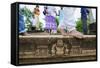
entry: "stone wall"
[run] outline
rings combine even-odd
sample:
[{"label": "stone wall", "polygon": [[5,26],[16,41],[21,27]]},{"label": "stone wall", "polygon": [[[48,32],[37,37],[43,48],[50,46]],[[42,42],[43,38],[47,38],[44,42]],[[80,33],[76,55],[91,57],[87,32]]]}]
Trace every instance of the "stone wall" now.
[{"label": "stone wall", "polygon": [[97,48],[96,41],[96,36],[94,35],[84,35],[84,38],[82,39],[77,39],[70,36],[54,35],[35,35],[31,36],[19,36],[19,62],[20,64],[35,63],[39,63],[52,62],[56,62],[71,61],[89,60],[96,60],[96,46]]}]

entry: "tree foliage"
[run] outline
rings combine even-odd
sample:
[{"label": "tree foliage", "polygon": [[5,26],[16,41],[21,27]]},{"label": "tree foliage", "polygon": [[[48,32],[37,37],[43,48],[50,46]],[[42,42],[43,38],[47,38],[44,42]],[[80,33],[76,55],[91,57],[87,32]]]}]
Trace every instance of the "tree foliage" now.
[{"label": "tree foliage", "polygon": [[27,31],[31,31],[32,23],[30,20],[34,15],[33,14],[28,8],[24,7],[25,8],[20,8],[19,11],[26,19],[25,20],[25,27]]}]

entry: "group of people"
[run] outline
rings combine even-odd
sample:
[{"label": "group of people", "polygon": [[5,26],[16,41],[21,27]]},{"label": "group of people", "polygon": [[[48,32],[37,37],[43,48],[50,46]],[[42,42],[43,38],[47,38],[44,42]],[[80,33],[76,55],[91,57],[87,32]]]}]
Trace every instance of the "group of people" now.
[{"label": "group of people", "polygon": [[[45,15],[45,19],[44,19],[46,24],[45,25],[44,31],[45,30],[50,33],[57,33],[57,29],[59,29],[61,34],[65,36],[65,35],[69,35],[73,36],[77,38],[83,38],[83,34],[80,32],[76,30],[76,26],[75,17],[74,18],[75,10],[78,8],[70,7],[61,7],[61,8],[59,12],[59,24],[57,28],[56,18],[57,14],[56,10],[54,6],[45,6],[44,9],[43,14]],[[86,34],[87,34],[87,14],[89,14],[89,10],[87,8],[83,7],[81,9],[81,17],[83,25],[83,33]],[[33,13],[34,15],[33,27],[37,28],[35,29],[38,30],[39,30],[39,18],[40,12],[38,4],[34,9]],[[25,36],[27,33],[24,28],[25,26],[25,24],[21,24],[24,22],[23,17],[19,12],[19,33],[23,33]],[[35,26],[34,24],[35,22]]]}]

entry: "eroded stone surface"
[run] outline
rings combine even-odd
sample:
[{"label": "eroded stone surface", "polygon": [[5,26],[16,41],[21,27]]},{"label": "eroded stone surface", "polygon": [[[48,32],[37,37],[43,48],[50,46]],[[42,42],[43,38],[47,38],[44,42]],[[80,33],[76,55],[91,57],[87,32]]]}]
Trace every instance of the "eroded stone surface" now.
[{"label": "eroded stone surface", "polygon": [[[80,40],[81,39],[77,39],[69,36],[64,37],[60,35],[51,35],[53,36],[49,35],[51,36],[47,35],[42,35],[44,36],[40,35],[42,36],[20,36],[19,39],[19,60],[20,58],[22,63],[22,59],[27,59],[31,58],[29,59],[40,58],[48,58],[52,57],[50,58],[59,57],[65,57],[63,58],[71,57],[84,56],[82,57],[87,56],[94,56],[95,59],[96,57],[96,36],[92,35],[94,36],[91,35],[91,36],[86,35],[88,36],[84,36],[84,38]],[[47,61],[49,60],[50,62],[49,58]]]}]

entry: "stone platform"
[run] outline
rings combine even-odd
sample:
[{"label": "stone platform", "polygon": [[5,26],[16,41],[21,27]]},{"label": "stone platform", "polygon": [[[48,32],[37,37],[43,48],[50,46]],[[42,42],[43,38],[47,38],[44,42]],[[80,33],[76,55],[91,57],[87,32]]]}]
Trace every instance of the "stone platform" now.
[{"label": "stone platform", "polygon": [[96,44],[96,35],[84,35],[84,38],[82,39],[78,39],[71,36],[54,35],[50,35],[44,34],[45,35],[39,34],[41,35],[34,34],[33,35],[25,36],[19,36],[19,63],[22,64],[38,63],[42,63],[57,62],[61,62],[74,61],[89,60],[96,60],[96,49],[97,45]]}]

